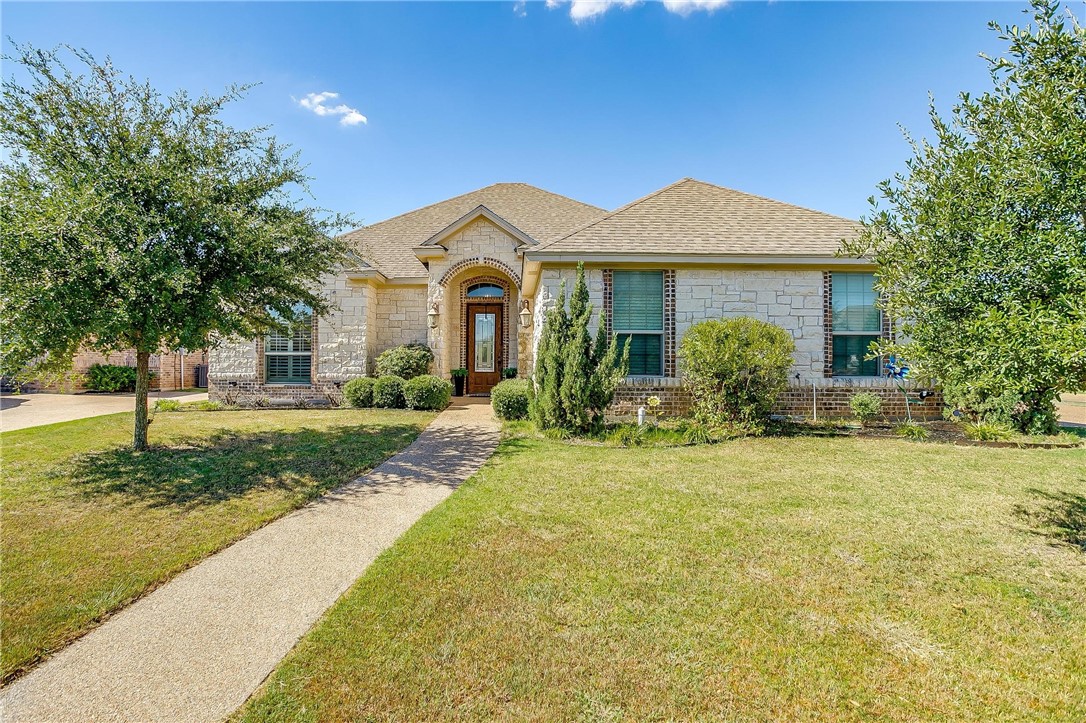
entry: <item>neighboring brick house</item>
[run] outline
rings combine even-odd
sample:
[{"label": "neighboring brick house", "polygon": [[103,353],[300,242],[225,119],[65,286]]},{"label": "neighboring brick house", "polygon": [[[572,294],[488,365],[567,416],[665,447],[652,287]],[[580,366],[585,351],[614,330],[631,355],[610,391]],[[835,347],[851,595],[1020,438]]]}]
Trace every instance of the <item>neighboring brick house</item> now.
[{"label": "neighboring brick house", "polygon": [[[152,390],[171,391],[197,387],[197,365],[208,365],[208,353],[205,349],[183,353],[175,351],[151,355],[149,362],[150,370],[153,374],[150,386]],[[93,364],[107,364],[136,367],[136,354],[134,350],[130,350],[105,354],[95,351],[83,350],[74,357],[71,371],[59,379],[52,379],[45,385],[33,383],[29,385],[45,391],[55,391],[74,392],[87,390],[85,373]]]},{"label": "neighboring brick house", "polygon": [[[868,342],[891,332],[874,303],[873,265],[865,260],[836,256],[842,240],[858,232],[857,222],[686,178],[611,212],[524,184],[496,184],[347,233],[358,263],[325,280],[324,287],[336,310],[289,337],[274,335],[256,341],[233,340],[211,350],[210,375],[211,397],[336,398],[344,381],[373,373],[375,356],[389,347],[410,342],[428,344],[435,353],[435,374],[447,377],[453,368],[468,368],[468,393],[486,394],[504,367],[517,367],[522,377],[530,374],[545,311],[555,303],[562,280],[571,290],[577,262],[584,262],[597,325],[600,319],[632,347],[630,376],[617,394],[614,413],[629,413],[653,393],[661,397],[668,412],[679,413],[689,406],[676,361],[677,345],[690,325],[709,318],[752,316],[777,324],[791,332],[797,346],[791,384],[780,405],[782,413],[811,414],[816,396],[819,415],[848,414],[847,397],[861,387],[883,395],[891,414],[904,414],[902,397],[882,374],[878,360],[864,360]],[[935,394],[918,409],[922,416],[939,413]]]}]

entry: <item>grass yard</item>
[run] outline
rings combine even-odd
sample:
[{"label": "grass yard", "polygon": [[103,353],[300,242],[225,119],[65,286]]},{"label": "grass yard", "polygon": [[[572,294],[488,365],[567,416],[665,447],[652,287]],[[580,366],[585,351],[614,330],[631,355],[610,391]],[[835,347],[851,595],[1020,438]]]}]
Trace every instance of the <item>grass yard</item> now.
[{"label": "grass yard", "polygon": [[300,644],[236,718],[247,721],[442,719],[730,720],[1009,719],[1083,720],[1086,716],[1086,450],[988,449],[890,440],[775,438],[675,449],[615,449],[516,437],[505,441],[488,466],[389,549]]},{"label": "grass yard", "polygon": [[152,449],[144,453],[131,452],[132,414],[111,415],[0,434],[3,451],[3,484],[0,488],[2,629],[0,643],[3,679],[7,680],[94,626],[104,617],[189,566],[270,521],[367,470],[414,440],[433,414],[415,412],[342,410],[310,411],[254,411],[157,413],[150,431]]}]

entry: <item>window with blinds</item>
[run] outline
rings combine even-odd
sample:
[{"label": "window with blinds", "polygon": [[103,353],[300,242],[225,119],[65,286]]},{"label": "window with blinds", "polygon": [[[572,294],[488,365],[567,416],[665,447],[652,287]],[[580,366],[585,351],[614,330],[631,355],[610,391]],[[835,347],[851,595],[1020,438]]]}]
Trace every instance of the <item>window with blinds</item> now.
[{"label": "window with blinds", "polygon": [[871,344],[882,336],[882,315],[876,304],[877,297],[874,288],[874,275],[865,273],[832,273],[832,333],[833,345],[832,372],[834,376],[880,376],[880,360],[876,358],[866,359]]},{"label": "window with blinds", "polygon": [[265,339],[265,382],[271,384],[311,384],[312,350],[312,315],[307,312],[288,334],[273,331]]},{"label": "window with blinds", "polygon": [[612,272],[612,327],[620,346],[630,341],[630,363],[629,374],[639,376],[659,376],[663,374],[664,322],[663,271],[617,271]]}]

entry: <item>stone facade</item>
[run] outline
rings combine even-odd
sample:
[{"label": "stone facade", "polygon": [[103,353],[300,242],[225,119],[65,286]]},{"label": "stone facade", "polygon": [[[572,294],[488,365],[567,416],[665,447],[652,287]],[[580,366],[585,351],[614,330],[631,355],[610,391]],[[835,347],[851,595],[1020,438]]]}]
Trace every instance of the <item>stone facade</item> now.
[{"label": "stone facade", "polygon": [[[556,305],[563,281],[568,295],[576,281],[576,269],[570,265],[543,268],[530,303],[533,322],[526,330],[519,325],[521,278],[520,241],[486,218],[479,218],[442,241],[444,256],[428,259],[428,278],[413,286],[340,276],[327,279],[323,287],[336,310],[315,322],[312,385],[264,385],[262,341],[231,341],[212,349],[210,382],[213,399],[338,399],[341,384],[352,378],[373,374],[376,356],[386,349],[406,343],[427,343],[435,352],[434,374],[447,378],[451,370],[466,365],[466,291],[470,284],[485,281],[503,287],[503,366],[517,367],[521,377],[530,375],[546,311]],[[682,415],[689,410],[691,398],[678,377],[676,352],[683,335],[692,325],[707,319],[750,316],[776,324],[790,332],[797,346],[789,386],[778,407],[781,415],[812,416],[816,398],[819,416],[849,416],[848,397],[862,388],[883,395],[888,417],[904,416],[903,399],[888,379],[828,377],[832,339],[828,328],[831,273],[821,270],[722,267],[661,269],[664,273],[665,345],[664,376],[629,379],[618,391],[612,413],[618,416],[634,415],[648,396],[660,396],[666,416]],[[597,265],[586,268],[590,303],[595,307],[591,325],[594,334],[609,305],[611,269]],[[919,417],[938,416],[942,400],[935,394],[913,411]],[[435,328],[429,328],[428,312],[432,307],[437,311]]]},{"label": "stone facade", "polygon": [[465,311],[461,299],[462,284],[477,276],[498,276],[508,283],[509,293],[502,301],[504,307],[504,363],[509,366],[519,366],[520,351],[528,347],[526,340],[521,338],[530,332],[520,328],[517,317],[519,311],[522,261],[518,250],[519,240],[485,218],[479,218],[442,242],[447,251],[444,258],[429,261],[429,280],[423,315],[436,303],[439,314],[437,327],[429,330],[428,341],[435,354],[435,374],[446,378],[450,371],[463,366],[461,325]]}]

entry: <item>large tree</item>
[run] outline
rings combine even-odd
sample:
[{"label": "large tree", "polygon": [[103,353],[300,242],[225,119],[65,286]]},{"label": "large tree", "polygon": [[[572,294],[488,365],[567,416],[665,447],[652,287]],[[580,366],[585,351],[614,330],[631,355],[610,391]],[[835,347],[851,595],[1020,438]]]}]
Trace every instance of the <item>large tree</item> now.
[{"label": "large tree", "polygon": [[[308,179],[297,157],[268,134],[266,127],[237,131],[220,118],[225,105],[242,97],[247,87],[232,87],[222,95],[193,98],[181,91],[167,97],[79,49],[43,50],[16,45],[0,99],[0,145],[7,151],[0,163],[0,237],[2,368],[6,374],[64,368],[81,346],[105,351],[135,349],[137,366],[134,449],[147,448],[149,356],[164,349],[204,347],[228,335],[253,336],[291,324],[306,306],[318,314],[328,311],[328,303],[318,292],[318,282],[345,254],[343,242],[332,235],[349,220],[302,204]],[[82,72],[71,71],[62,58],[65,50],[78,61]]]},{"label": "large tree", "polygon": [[999,403],[1025,431],[1051,432],[1056,424],[1054,401],[1059,392],[1086,389],[1086,31],[1053,0],[1035,0],[1032,10],[1034,26],[991,26],[1008,46],[1002,57],[986,58],[994,87],[976,97],[963,92],[946,120],[931,105],[932,139],[910,141],[913,153],[904,171],[879,186],[886,206],[875,203],[860,238],[845,246],[850,253],[870,255],[878,265],[877,285],[890,318],[902,319],[897,343],[884,343],[881,352],[906,358],[918,374],[940,381],[950,402],[969,412]]}]

